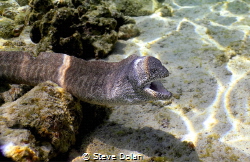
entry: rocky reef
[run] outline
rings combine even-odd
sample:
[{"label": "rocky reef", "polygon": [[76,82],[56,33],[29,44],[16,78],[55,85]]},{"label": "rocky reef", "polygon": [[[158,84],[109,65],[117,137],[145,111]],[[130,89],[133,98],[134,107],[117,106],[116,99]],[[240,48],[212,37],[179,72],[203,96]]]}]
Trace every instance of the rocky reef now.
[{"label": "rocky reef", "polygon": [[81,1],[77,0],[54,3],[50,0],[31,0],[30,3],[31,9],[29,15],[29,24],[33,25],[31,32],[31,39],[34,43],[38,43],[36,53],[38,53],[42,51],[51,50],[58,53],[65,53],[86,59],[95,57],[96,58],[102,58],[108,55],[113,48],[118,39],[127,39],[139,34],[139,30],[135,26],[135,20],[125,16],[113,7],[111,3],[107,2],[95,2]]},{"label": "rocky reef", "polygon": [[26,93],[33,88],[32,87],[32,86],[22,84],[18,85],[20,84],[5,84],[2,82],[0,82],[0,105],[7,102],[12,102],[14,101]]},{"label": "rocky reef", "polygon": [[125,15],[130,16],[143,16],[153,14],[156,10],[162,8],[160,7],[164,7],[163,6],[161,2],[164,2],[161,0],[126,0],[117,0],[115,2],[117,9]]},{"label": "rocky reef", "polygon": [[[93,58],[102,58],[107,56],[112,50],[117,40],[121,39],[125,40],[136,36],[140,33],[133,19],[127,16],[141,16],[154,13],[162,5],[157,1],[138,1],[138,3],[132,3],[134,1],[84,0],[6,0],[0,2],[0,38],[2,38],[0,44],[0,50],[13,50],[32,51],[35,49],[36,54],[42,51],[51,51],[65,53],[86,59]],[[4,85],[0,81],[0,150],[5,156],[15,161],[48,161],[59,155],[68,151],[78,138],[86,143],[87,133],[93,131],[96,126],[101,124],[109,112],[104,108],[93,105],[84,105],[87,103],[80,103],[73,97],[55,84],[51,82],[42,83],[34,88],[26,85]],[[80,123],[86,129],[79,129]],[[166,7],[166,15],[171,14]],[[147,7],[153,4],[152,10]],[[82,134],[77,138],[78,131]],[[34,44],[28,39],[29,35]],[[82,117],[86,122],[81,123]]]},{"label": "rocky reef", "polygon": [[65,91],[54,83],[49,81],[40,84],[20,98],[13,102],[8,102],[0,107],[0,131],[1,151],[5,156],[10,158],[15,161],[47,161],[58,154],[68,151],[70,146],[75,143],[77,134],[82,117],[81,105],[72,95]]},{"label": "rocky reef", "polygon": [[0,27],[0,38],[8,39],[9,38],[14,37],[18,37],[24,26],[25,16],[26,8],[28,7],[22,7],[24,8],[16,9],[19,7],[18,3],[14,2],[6,1],[0,1],[0,22],[1,20]]},{"label": "rocky reef", "polygon": [[[130,0],[117,0],[119,1],[107,0],[102,1],[100,0],[18,0],[14,1],[10,0],[0,1],[0,17],[1,21],[0,26],[0,37],[4,39],[9,39],[15,37],[27,40],[27,35],[29,35],[34,44],[30,43],[30,41],[26,41],[22,47],[18,46],[13,47],[3,44],[5,50],[24,50],[31,51],[37,55],[41,52],[48,51],[53,51],[59,53],[64,53],[85,59],[96,58],[103,58],[110,54],[116,43],[120,39],[126,40],[133,37],[138,36],[140,32],[134,20],[130,16],[145,16],[160,11],[163,16],[172,16],[172,9],[167,5],[163,4],[161,0],[140,0],[136,1]],[[19,37],[21,33],[24,34],[20,37]],[[31,44],[33,48],[29,48]]]}]

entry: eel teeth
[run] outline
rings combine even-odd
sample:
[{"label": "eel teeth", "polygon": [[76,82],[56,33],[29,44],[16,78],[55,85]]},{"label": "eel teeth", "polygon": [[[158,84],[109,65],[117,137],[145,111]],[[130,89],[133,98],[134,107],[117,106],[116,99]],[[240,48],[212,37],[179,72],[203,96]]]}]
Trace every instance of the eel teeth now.
[{"label": "eel teeth", "polygon": [[144,89],[146,92],[153,96],[157,98],[164,99],[168,99],[172,96],[171,92],[170,92],[166,89],[165,88],[161,82],[157,80],[156,81],[152,81],[147,84],[146,85]]}]

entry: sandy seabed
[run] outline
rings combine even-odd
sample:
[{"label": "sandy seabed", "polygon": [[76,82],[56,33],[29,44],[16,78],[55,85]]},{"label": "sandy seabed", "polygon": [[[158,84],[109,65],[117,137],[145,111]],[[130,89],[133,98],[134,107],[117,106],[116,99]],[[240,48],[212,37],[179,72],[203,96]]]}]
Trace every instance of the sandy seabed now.
[{"label": "sandy seabed", "polygon": [[119,41],[114,52],[107,60],[112,61],[120,60],[132,54],[144,56],[150,55],[160,59],[170,72],[170,76],[162,81],[164,86],[174,94],[171,101],[159,101],[142,105],[135,105],[114,107],[107,124],[97,129],[93,135],[94,139],[89,145],[85,151],[91,154],[95,152],[103,154],[109,154],[120,155],[118,153],[143,155],[145,160],[180,161],[250,161],[250,64],[250,39],[249,35],[250,25],[249,11],[250,7],[250,1],[244,0],[215,2],[215,0],[203,1],[165,0],[173,10],[173,17],[163,17],[159,11],[152,15],[135,18],[138,26],[141,31],[141,35],[127,41]]}]

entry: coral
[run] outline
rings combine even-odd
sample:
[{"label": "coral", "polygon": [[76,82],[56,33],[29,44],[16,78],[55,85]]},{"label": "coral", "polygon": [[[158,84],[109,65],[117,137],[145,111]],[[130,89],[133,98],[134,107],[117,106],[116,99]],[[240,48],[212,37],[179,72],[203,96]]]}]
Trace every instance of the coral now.
[{"label": "coral", "polygon": [[42,83],[37,86],[20,98],[13,102],[2,105],[0,112],[0,139],[3,144],[13,143],[15,152],[9,153],[7,157],[16,158],[25,158],[32,155],[32,149],[35,155],[42,161],[47,161],[58,154],[68,151],[70,146],[75,143],[77,132],[82,119],[81,106],[79,102],[68,93],[54,83],[48,81],[43,83]]},{"label": "coral", "polygon": [[[86,59],[95,57],[100,58],[107,56],[113,48],[118,38],[118,33],[119,29],[122,25],[134,23],[131,19],[123,15],[114,8],[109,8],[110,3],[106,2],[95,4],[97,3],[88,3],[84,1],[72,1],[72,3],[67,2],[63,3],[58,2],[53,4],[51,8],[51,1],[47,1],[46,3],[48,7],[44,8],[35,7],[42,2],[38,0],[34,0],[30,3],[32,9],[29,15],[29,23],[33,23],[33,27],[31,31],[31,38],[34,43],[38,43],[36,51],[37,54],[42,51],[51,50],[58,53],[65,53]],[[127,32],[131,32],[136,34],[123,34],[127,40],[130,36],[134,36],[138,35],[138,29],[134,26],[127,31]],[[39,18],[39,14],[43,14],[43,18]],[[124,33],[127,30],[123,30]]]}]

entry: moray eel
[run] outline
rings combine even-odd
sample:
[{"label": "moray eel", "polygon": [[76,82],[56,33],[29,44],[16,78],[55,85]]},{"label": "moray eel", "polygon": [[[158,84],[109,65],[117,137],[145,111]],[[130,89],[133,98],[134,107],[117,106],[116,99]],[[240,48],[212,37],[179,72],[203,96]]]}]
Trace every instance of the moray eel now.
[{"label": "moray eel", "polygon": [[65,54],[41,52],[38,57],[32,57],[29,52],[13,51],[0,51],[0,80],[8,83],[25,84],[36,86],[39,83],[49,80],[56,83],[70,93],[81,100],[89,103],[101,105],[115,105],[138,104],[149,101],[158,100],[164,100],[168,99],[173,95],[168,91],[167,91],[159,80],[168,76],[169,74],[168,70],[164,67],[158,59],[150,56],[145,56],[141,57],[134,55],[132,55],[125,59],[119,62],[91,61],[87,61],[71,56]]}]

